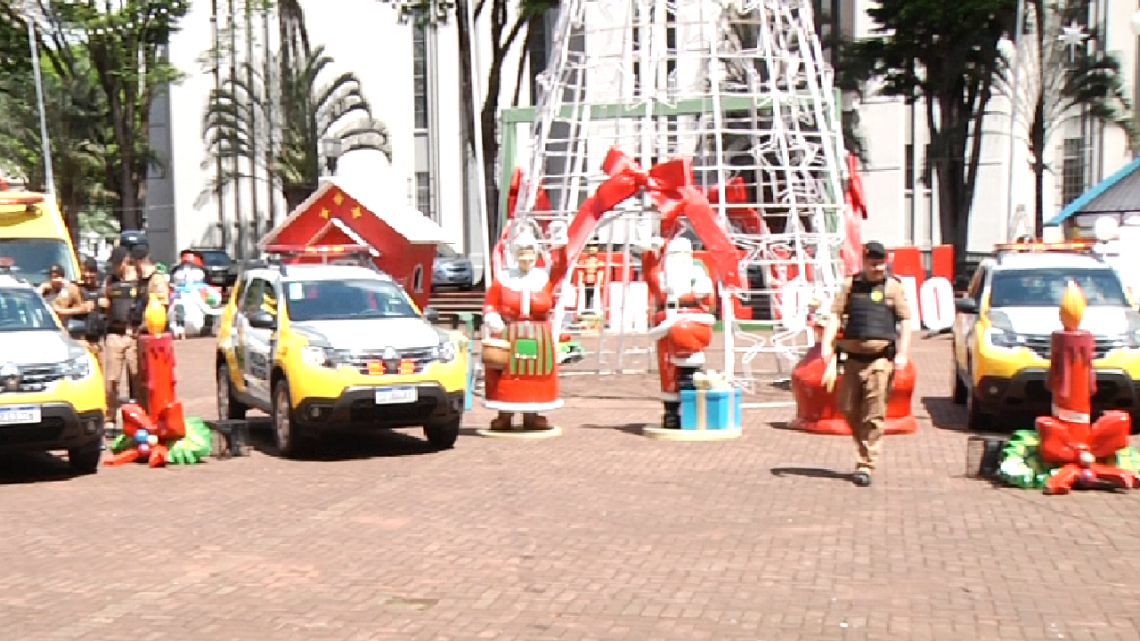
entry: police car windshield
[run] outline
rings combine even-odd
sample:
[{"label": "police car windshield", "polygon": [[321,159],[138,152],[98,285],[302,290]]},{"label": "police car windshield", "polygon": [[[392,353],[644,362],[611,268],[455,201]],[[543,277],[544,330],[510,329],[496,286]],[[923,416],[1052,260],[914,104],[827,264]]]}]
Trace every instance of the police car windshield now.
[{"label": "police car windshield", "polygon": [[64,241],[52,239],[0,239],[0,257],[13,259],[17,274],[36,286],[48,280],[48,273],[52,265],[58,264],[63,267],[65,279],[76,282],[78,275],[74,273],[74,260],[68,247]]},{"label": "police car windshield", "polygon": [[288,281],[284,284],[286,303],[289,317],[293,322],[351,319],[417,318],[418,315],[398,286],[389,281],[369,279],[343,281],[335,280]]},{"label": "police car windshield", "polygon": [[1128,305],[1122,285],[1116,273],[1110,269],[1045,268],[1047,269],[1003,270],[994,273],[990,297],[990,306],[995,308],[1006,307],[1058,307],[1062,294],[1069,280],[1073,280],[1082,290],[1089,306],[1119,307]]},{"label": "police car windshield", "polygon": [[37,292],[29,290],[0,290],[0,333],[11,332],[45,330],[59,331],[59,327],[56,323],[46,304]]}]

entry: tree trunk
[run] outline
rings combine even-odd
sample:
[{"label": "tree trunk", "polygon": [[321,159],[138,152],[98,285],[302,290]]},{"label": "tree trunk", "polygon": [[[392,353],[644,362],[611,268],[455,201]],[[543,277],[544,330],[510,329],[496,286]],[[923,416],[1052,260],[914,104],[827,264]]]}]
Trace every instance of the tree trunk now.
[{"label": "tree trunk", "polygon": [[313,187],[302,185],[286,185],[284,189],[286,203],[288,211],[287,215],[292,214],[314,191]]},{"label": "tree trunk", "polygon": [[462,115],[464,120],[466,141],[469,151],[474,157],[476,146],[474,121],[476,108],[472,97],[472,88],[473,82],[469,62],[472,56],[471,35],[470,30],[474,27],[468,23],[467,3],[471,0],[457,0],[455,10],[459,17],[457,21],[458,53],[460,76],[460,83]]},{"label": "tree trunk", "polygon": [[1036,238],[1042,238],[1044,223],[1044,176],[1046,167],[1044,161],[1047,134],[1044,119],[1044,99],[1038,98],[1030,133],[1030,151],[1034,157],[1033,163],[1034,173],[1035,198],[1034,233]]}]

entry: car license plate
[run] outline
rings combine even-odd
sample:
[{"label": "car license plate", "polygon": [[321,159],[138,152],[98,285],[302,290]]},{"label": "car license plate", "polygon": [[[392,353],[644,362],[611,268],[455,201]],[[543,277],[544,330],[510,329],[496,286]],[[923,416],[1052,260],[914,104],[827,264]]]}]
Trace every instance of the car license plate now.
[{"label": "car license plate", "polygon": [[14,406],[0,407],[0,425],[31,424],[38,423],[42,420],[40,406],[28,405],[26,406]]},{"label": "car license plate", "polygon": [[414,387],[395,387],[391,388],[380,388],[375,391],[375,400],[376,404],[381,405],[411,403],[416,402],[418,398],[417,389]]}]

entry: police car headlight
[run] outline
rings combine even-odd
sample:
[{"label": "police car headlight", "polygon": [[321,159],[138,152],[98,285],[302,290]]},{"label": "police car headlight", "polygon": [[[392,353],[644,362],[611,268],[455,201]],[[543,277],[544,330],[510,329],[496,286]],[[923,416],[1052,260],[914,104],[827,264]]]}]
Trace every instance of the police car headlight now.
[{"label": "police car headlight", "polygon": [[436,359],[442,363],[449,363],[454,361],[457,357],[458,352],[457,348],[453,342],[449,341],[440,344],[436,349]]},{"label": "police car headlight", "polygon": [[1017,349],[1026,347],[1026,341],[1024,336],[995,327],[991,327],[986,330],[985,335],[985,340],[987,344],[993,347],[1007,349]]},{"label": "police car headlight", "polygon": [[305,346],[302,350],[302,362],[307,365],[317,367],[327,367],[331,368],[335,366],[335,360],[333,350],[329,348],[318,346],[310,346]]},{"label": "police car headlight", "polygon": [[68,380],[77,381],[86,379],[92,376],[94,372],[94,365],[92,357],[88,354],[84,354],[65,362],[61,367],[61,373],[64,378]]}]

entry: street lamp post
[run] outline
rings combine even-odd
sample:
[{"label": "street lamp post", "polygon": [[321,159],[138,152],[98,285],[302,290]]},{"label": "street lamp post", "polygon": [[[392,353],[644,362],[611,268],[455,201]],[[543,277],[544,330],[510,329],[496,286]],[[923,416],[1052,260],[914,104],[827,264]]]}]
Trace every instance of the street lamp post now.
[{"label": "street lamp post", "polygon": [[25,2],[23,7],[29,45],[33,66],[34,78],[39,114],[39,120],[46,189],[48,195],[54,200],[55,194],[54,176],[50,142],[47,129],[44,94],[38,47],[35,28],[29,3]]},{"label": "street lamp post", "polygon": [[342,141],[336,137],[331,137],[322,139],[322,155],[324,156],[327,173],[330,177],[335,176],[339,159],[343,153]]},{"label": "street lamp post", "polygon": [[1009,145],[1007,169],[1007,199],[1006,238],[1007,242],[1012,241],[1014,214],[1014,186],[1016,143],[1016,130],[1017,112],[1020,106],[1020,97],[1019,93],[1021,56],[1020,47],[1025,18],[1025,0],[1018,0],[1017,4],[1015,24],[1013,57],[1015,61],[1012,67],[1012,90],[1008,133],[1009,137]]}]

